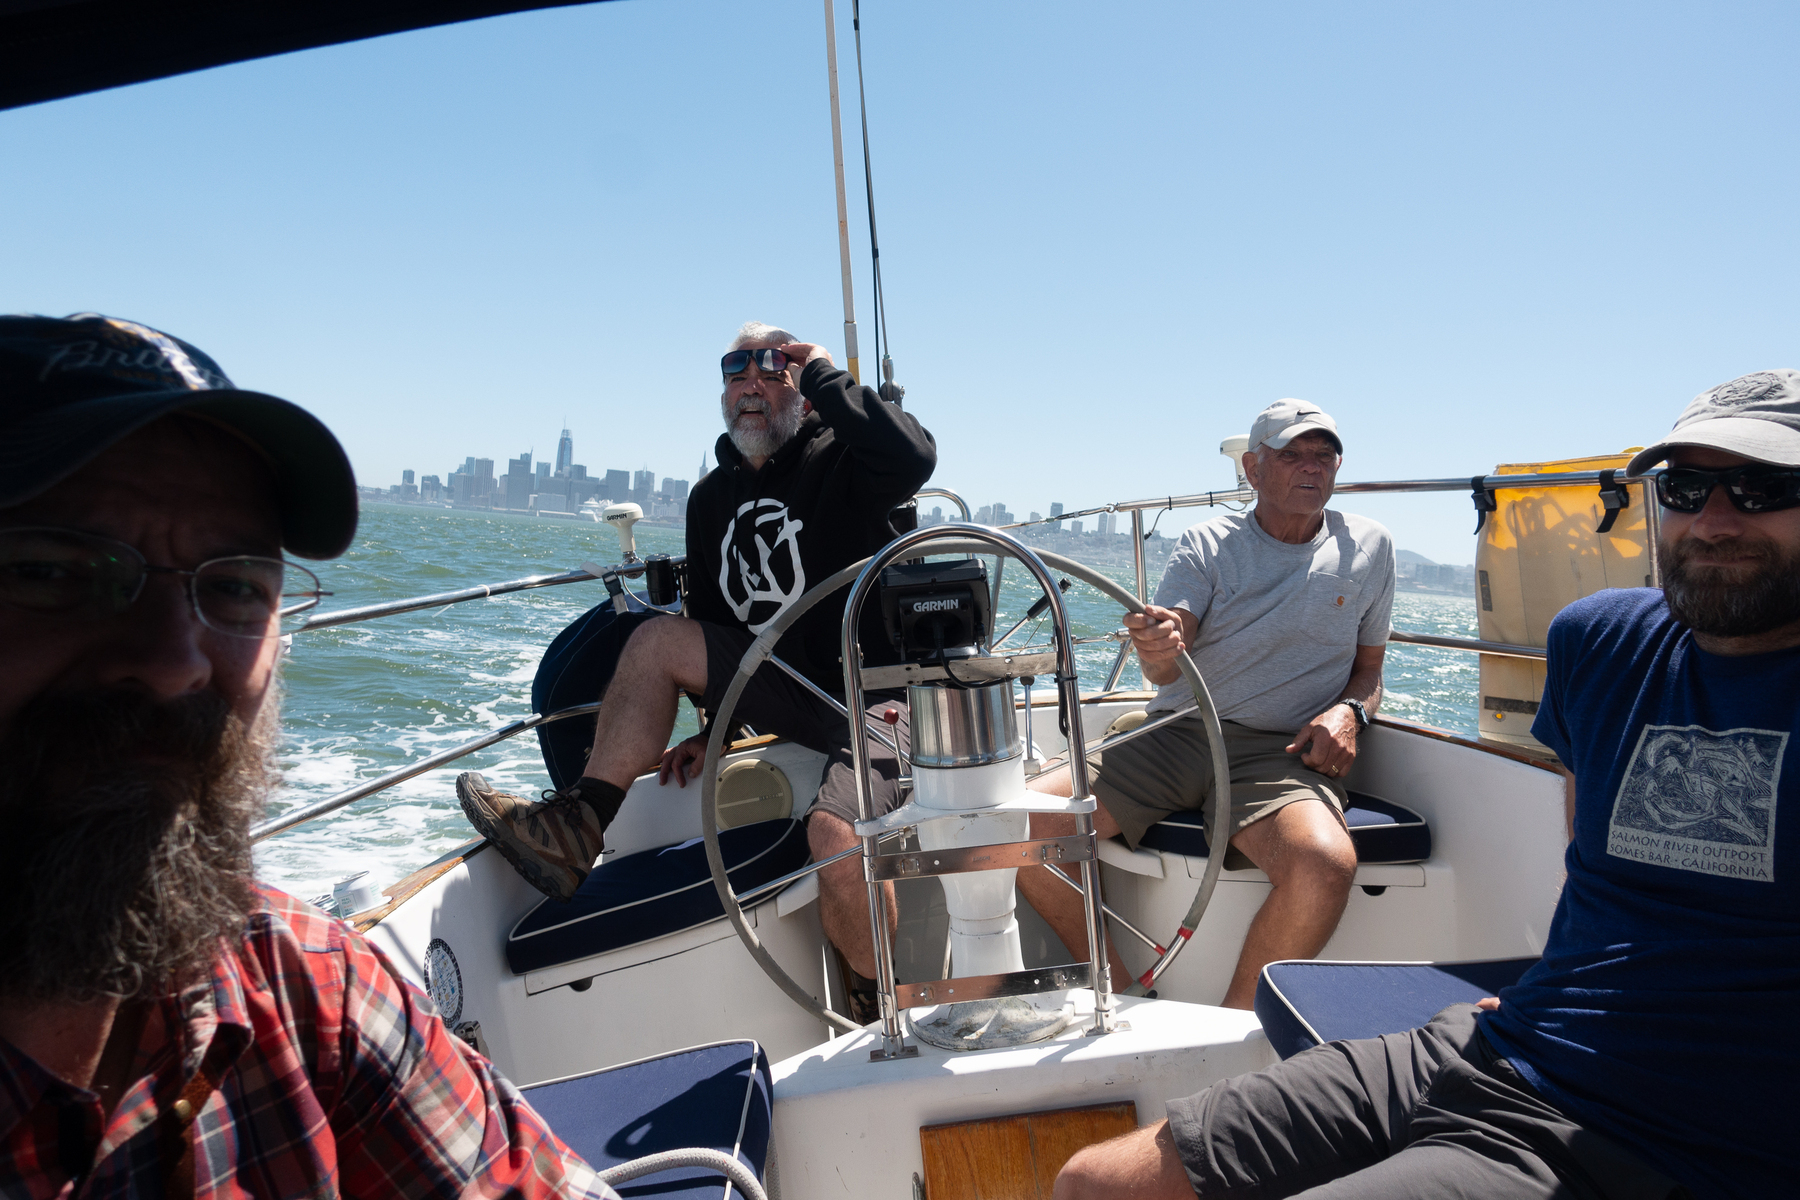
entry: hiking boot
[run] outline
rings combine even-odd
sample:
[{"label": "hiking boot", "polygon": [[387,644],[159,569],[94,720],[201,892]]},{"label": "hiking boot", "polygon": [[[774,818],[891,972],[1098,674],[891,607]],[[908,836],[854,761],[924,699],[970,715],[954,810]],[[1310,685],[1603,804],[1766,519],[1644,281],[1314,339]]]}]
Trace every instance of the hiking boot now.
[{"label": "hiking boot", "polygon": [[479,772],[464,772],[456,778],[456,791],[466,817],[476,830],[490,841],[527,881],[550,898],[565,902],[571,899],[603,850],[603,830],[599,819],[589,806],[578,799],[575,789],[542,792],[542,799],[536,802],[495,790]]},{"label": "hiking boot", "polygon": [[880,1001],[876,982],[856,972],[839,949],[833,945],[832,952],[840,972],[846,1011],[842,1014],[859,1024],[867,1026],[881,1019]]},{"label": "hiking boot", "polygon": [[881,1020],[879,993],[871,983],[870,987],[853,989],[847,992],[847,996],[849,1012],[845,1014],[853,1021],[866,1027]]}]

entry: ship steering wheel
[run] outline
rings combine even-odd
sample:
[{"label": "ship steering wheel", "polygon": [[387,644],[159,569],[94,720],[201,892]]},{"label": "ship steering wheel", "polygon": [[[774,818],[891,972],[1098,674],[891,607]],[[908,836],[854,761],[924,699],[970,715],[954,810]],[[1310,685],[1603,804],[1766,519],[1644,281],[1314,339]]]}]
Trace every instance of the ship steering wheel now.
[{"label": "ship steering wheel", "polygon": [[[825,1006],[789,975],[760,942],[730,884],[719,841],[717,810],[717,782],[727,734],[737,702],[753,674],[768,661],[781,637],[805,613],[821,601],[854,581],[870,559],[865,559],[844,568],[808,591],[759,634],[744,654],[716,712],[710,715],[710,734],[702,773],[701,812],[703,838],[712,880],[727,917],[752,958],[789,998],[818,1019],[847,1031],[860,1031],[865,1027]],[[1229,773],[1220,721],[1204,682],[1185,649],[1177,655],[1177,667],[1192,689],[1195,703],[1206,729],[1214,772],[1215,811],[1229,812]],[[1213,847],[1194,899],[1180,925],[1155,964],[1124,992],[1142,995],[1170,965],[1192,935],[1215,889],[1225,856],[1223,847]],[[1129,612],[1143,614],[1145,606],[1128,590],[1094,569],[1058,555],[1036,550],[1037,557],[1054,572],[1076,577],[1121,604]],[[930,543],[930,554],[996,554],[993,544],[956,539],[949,533],[943,541]],[[1071,736],[1081,736],[1079,720],[1074,721]]]}]

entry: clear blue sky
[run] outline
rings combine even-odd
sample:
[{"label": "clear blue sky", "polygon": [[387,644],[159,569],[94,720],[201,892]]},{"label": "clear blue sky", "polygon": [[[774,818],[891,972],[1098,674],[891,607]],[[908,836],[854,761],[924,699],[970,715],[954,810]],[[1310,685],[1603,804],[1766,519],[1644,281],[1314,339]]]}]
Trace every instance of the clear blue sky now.
[{"label": "clear blue sky", "polygon": [[[1346,431],[1346,478],[1470,475],[1499,463],[1603,452],[1654,439],[1697,391],[1747,371],[1800,364],[1800,168],[1791,48],[1800,42],[1800,8],[1790,4],[986,4],[869,0],[864,15],[871,126],[893,348],[910,406],[939,438],[939,483],[1020,512],[1227,485],[1216,445],[1271,400],[1293,394],[1326,407]],[[739,321],[770,319],[842,349],[820,2],[619,0],[307,52],[0,114],[0,311],[108,311],[167,328],[210,351],[238,381],[307,404],[340,433],[365,483],[396,483],[403,467],[440,475],[468,455],[552,454],[565,417],[589,470],[644,467],[688,479],[718,432],[716,357]],[[1340,501],[1390,523],[1400,544],[1442,561],[1473,561],[1466,498]],[[847,0],[838,17],[860,317],[869,347],[869,280]]]}]

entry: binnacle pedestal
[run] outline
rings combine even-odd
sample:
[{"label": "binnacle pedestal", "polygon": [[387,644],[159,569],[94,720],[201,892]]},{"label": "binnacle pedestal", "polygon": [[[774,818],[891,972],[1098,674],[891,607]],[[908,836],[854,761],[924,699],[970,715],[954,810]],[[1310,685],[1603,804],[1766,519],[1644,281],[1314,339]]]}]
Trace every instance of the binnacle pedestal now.
[{"label": "binnacle pedestal", "polygon": [[[853,828],[863,843],[863,862],[882,1011],[880,1045],[869,1050],[870,1061],[894,1062],[920,1053],[904,1036],[908,1024],[922,1042],[965,1050],[1018,1046],[1053,1036],[1073,1019],[1070,990],[1089,988],[1094,998],[1092,1034],[1117,1030],[1104,954],[1105,937],[1085,751],[1078,734],[1068,744],[1071,795],[1064,799],[1026,789],[1011,681],[1055,671],[1063,729],[1079,727],[1081,697],[1067,612],[1054,577],[1028,548],[1000,530],[955,524],[902,535],[863,567],[846,603],[842,657],[860,816]],[[1099,955],[1084,963],[1023,968],[1013,886],[1019,866],[1079,865],[1088,939]],[[1045,594],[1055,631],[1055,650],[992,653],[995,593],[978,558],[934,562],[916,554],[928,542],[968,537],[1023,562]],[[940,877],[950,917],[951,978],[904,984],[896,980],[882,888],[888,879]],[[907,687],[912,733],[910,753],[903,751],[912,798],[885,813],[872,813],[864,690]],[[867,667],[856,635],[862,610],[878,582],[885,630],[901,662]],[[1028,826],[1031,812],[1062,813],[1075,817],[1074,835],[1033,839]],[[922,849],[883,853],[881,839],[916,829]]]},{"label": "binnacle pedestal", "polygon": [[[1030,815],[1021,811],[994,811],[1006,800],[1025,793],[1023,750],[1017,732],[1010,682],[978,685],[913,685],[907,690],[911,714],[914,803],[947,814],[917,826],[922,853],[1027,841]],[[953,975],[966,978],[1024,970],[1016,908],[1016,867],[940,875],[948,909]],[[1054,1037],[1074,1019],[1074,1008],[1065,991],[1034,995],[995,997],[910,1010],[909,1022],[917,1038],[950,1051],[1022,1045]]]}]

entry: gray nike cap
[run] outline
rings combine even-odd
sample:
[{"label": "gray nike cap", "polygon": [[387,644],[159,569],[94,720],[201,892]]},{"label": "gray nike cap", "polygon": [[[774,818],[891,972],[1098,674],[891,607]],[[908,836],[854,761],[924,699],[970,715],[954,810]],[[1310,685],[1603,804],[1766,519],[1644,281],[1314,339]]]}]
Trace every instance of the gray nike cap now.
[{"label": "gray nike cap", "polygon": [[1264,445],[1277,450],[1284,448],[1295,438],[1311,432],[1322,432],[1342,455],[1342,441],[1333,419],[1316,406],[1297,399],[1288,398],[1277,401],[1257,415],[1250,432],[1249,450],[1253,451]]}]

